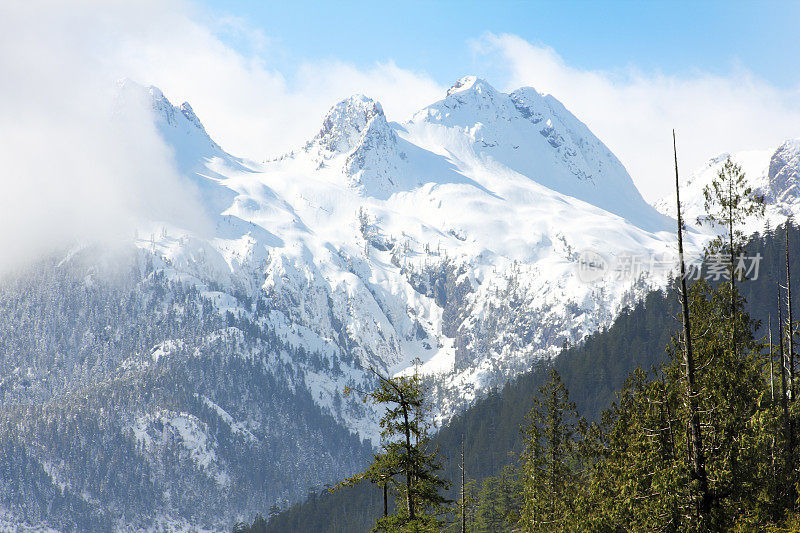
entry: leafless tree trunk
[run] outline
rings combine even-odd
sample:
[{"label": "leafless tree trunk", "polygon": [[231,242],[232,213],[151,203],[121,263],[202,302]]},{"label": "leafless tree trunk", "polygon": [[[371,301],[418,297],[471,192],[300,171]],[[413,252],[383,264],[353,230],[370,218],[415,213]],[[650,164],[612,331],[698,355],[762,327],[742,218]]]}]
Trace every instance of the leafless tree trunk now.
[{"label": "leafless tree trunk", "polygon": [[[791,294],[791,274],[789,256],[789,220],[787,220],[785,230],[786,285],[787,293],[787,326],[788,374],[789,401],[794,402],[796,397],[795,392],[795,380],[794,371],[795,367],[794,346],[794,329]],[[794,483],[796,439],[796,428],[793,419],[787,415],[788,428],[789,434],[789,449],[788,460],[791,467],[790,473],[792,477],[790,483],[791,487],[790,492],[793,503],[796,499],[796,492]]]},{"label": "leafless tree trunk", "polygon": [[464,441],[464,437],[462,433],[461,452],[461,533],[466,533],[466,508],[465,504],[466,500],[465,473],[465,464]]},{"label": "leafless tree trunk", "polygon": [[684,335],[684,360],[686,371],[686,390],[687,402],[690,418],[691,452],[691,473],[693,480],[697,480],[699,492],[698,513],[701,524],[706,521],[711,505],[711,495],[709,490],[702,439],[700,420],[697,405],[695,385],[695,371],[692,347],[691,326],[690,321],[682,234],[683,226],[681,213],[679,180],[675,134],[673,129],[673,146],[674,150],[677,218],[678,254],[679,254],[682,316]]}]

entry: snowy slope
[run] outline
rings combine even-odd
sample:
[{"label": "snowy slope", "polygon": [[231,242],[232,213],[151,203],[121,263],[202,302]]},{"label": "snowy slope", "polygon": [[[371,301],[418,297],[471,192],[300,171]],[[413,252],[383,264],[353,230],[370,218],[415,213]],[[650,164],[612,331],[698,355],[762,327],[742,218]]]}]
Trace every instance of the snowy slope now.
[{"label": "snowy slope", "polygon": [[[764,220],[758,221],[752,220],[747,223],[747,231],[752,233],[763,229],[767,223],[773,228],[784,222],[787,216],[797,217],[800,213],[800,139],[789,139],[777,147],[764,150],[743,151],[732,154],[724,153],[710,159],[701,167],[684,178],[681,193],[687,222],[696,224],[697,217],[704,214],[703,189],[712,182],[728,158],[741,166],[754,193],[763,195],[767,206]],[[674,193],[657,201],[654,205],[659,212],[669,215],[674,213]]]},{"label": "snowy slope", "polygon": [[[630,253],[643,257],[671,253],[672,224],[644,201],[623,166],[595,136],[556,100],[527,87],[505,95],[478,78],[459,79],[445,97],[401,124],[388,122],[379,103],[359,94],[333,106],[316,137],[290,154],[262,164],[240,161],[220,151],[185,105],[173,109],[156,89],[149,89],[162,131],[185,169],[194,157],[208,197],[231,199],[217,215],[215,237],[208,239],[171,227],[168,238],[139,243],[169,261],[172,275],[222,283],[223,290],[263,291],[278,306],[273,325],[288,338],[290,329],[303,328],[308,332],[299,342],[310,350],[347,351],[353,358],[352,379],[364,380],[363,368],[371,366],[393,373],[408,370],[416,358],[442,388],[437,409],[443,419],[486,387],[499,383],[543,357],[553,356],[564,342],[574,343],[611,321],[620,308],[648,289],[662,285],[666,271],[619,280],[608,277],[588,285],[574,275],[581,254],[585,249],[602,253],[610,261]],[[322,374],[311,380],[322,405],[335,396],[339,383]],[[345,420],[368,436],[376,435],[365,421]]]}]

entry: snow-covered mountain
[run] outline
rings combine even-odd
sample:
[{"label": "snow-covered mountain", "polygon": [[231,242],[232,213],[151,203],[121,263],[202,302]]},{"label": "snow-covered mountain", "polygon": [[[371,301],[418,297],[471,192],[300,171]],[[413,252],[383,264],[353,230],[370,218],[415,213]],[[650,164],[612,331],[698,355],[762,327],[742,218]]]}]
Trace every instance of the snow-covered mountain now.
[{"label": "snow-covered mountain", "polygon": [[[359,94],[333,106],[317,135],[297,151],[264,164],[234,163],[220,156],[206,157],[201,173],[212,176],[218,190],[235,196],[216,224],[225,237],[196,243],[207,248],[206,262],[218,265],[220,271],[200,273],[186,255],[189,248],[174,238],[145,243],[172,263],[200,278],[226,279],[264,293],[282,309],[282,321],[307,328],[318,338],[307,349],[348,350],[362,367],[373,366],[392,373],[402,371],[418,358],[423,372],[437,375],[436,382],[450,391],[440,396],[439,413],[446,419],[456,404],[530,366],[538,358],[552,356],[564,342],[576,342],[606,323],[639,292],[660,284],[662,279],[605,280],[587,285],[573,275],[582,250],[600,251],[609,258],[631,253],[646,256],[671,252],[671,224],[644,201],[621,164],[589,130],[552,98],[526,88],[505,95],[478,78],[460,79],[443,98],[401,124],[388,122],[379,103]],[[325,403],[335,396],[339,385],[321,375],[319,385]],[[347,420],[365,436],[375,436],[360,421]],[[162,118],[162,128],[172,127]]]},{"label": "snow-covered mountain", "polygon": [[[9,311],[19,308],[27,290],[51,320],[38,322],[36,349],[19,339],[13,357],[3,362],[0,389],[13,421],[27,421],[34,406],[53,427],[24,423],[15,443],[45,496],[53,485],[69,492],[70,505],[84,505],[94,524],[130,527],[161,521],[220,527],[279,501],[300,498],[310,486],[334,482],[367,457],[357,438],[377,440],[376,413],[355,398],[342,396],[343,387],[371,388],[370,367],[392,374],[420,371],[431,386],[434,414],[444,421],[487,390],[611,323],[619,311],[653,288],[664,287],[672,264],[674,223],[645,202],[617,157],[556,99],[526,87],[506,95],[476,77],[464,77],[441,98],[402,123],[388,121],[380,104],[360,94],[333,105],[314,138],[287,155],[259,163],[231,156],[213,141],[189,105],[173,106],[158,89],[122,84],[120,106],[129,98],[146,98],[162,137],[173,150],[176,164],[200,197],[210,227],[200,231],[170,220],[144,220],[124,259],[102,260],[104,252],[85,247],[42,266],[39,278],[23,275],[7,283],[0,300]],[[104,408],[115,414],[102,419],[133,465],[124,472],[137,497],[115,493],[113,486],[100,493],[85,479],[90,468],[51,435],[73,416],[91,426],[92,414]],[[7,498],[0,503],[30,521],[39,517],[28,500]],[[81,308],[81,319],[65,323],[56,318],[61,308]],[[98,263],[120,264],[112,283]],[[100,447],[90,440],[81,444],[90,457]],[[119,298],[126,305],[84,308]],[[695,233],[688,244],[698,246],[704,237]],[[13,321],[20,310],[2,314]]]},{"label": "snow-covered mountain", "polygon": [[[697,217],[704,214],[704,200],[703,189],[712,182],[729,158],[741,167],[750,186],[755,194],[764,196],[766,207],[764,220],[752,220],[747,223],[747,230],[751,233],[762,230],[767,223],[773,228],[784,222],[787,216],[797,217],[800,213],[800,139],[788,139],[776,147],[763,150],[749,150],[730,154],[724,153],[710,159],[701,167],[682,179],[681,197],[687,223],[696,225]],[[654,205],[659,212],[673,216],[675,209],[674,193],[658,200]]]}]

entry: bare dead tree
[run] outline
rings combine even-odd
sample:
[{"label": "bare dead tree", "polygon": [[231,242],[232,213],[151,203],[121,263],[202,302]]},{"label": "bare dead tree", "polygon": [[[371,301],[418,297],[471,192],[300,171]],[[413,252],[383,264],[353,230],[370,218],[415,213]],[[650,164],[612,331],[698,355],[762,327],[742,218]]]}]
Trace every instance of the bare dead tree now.
[{"label": "bare dead tree", "polygon": [[682,313],[684,340],[684,358],[686,381],[686,399],[690,418],[689,422],[691,442],[691,479],[697,482],[699,497],[697,508],[700,522],[705,523],[711,508],[712,498],[709,488],[702,439],[701,425],[697,406],[695,376],[695,364],[692,349],[691,325],[690,321],[683,244],[683,224],[681,212],[679,179],[675,133],[673,129],[673,141],[675,168],[678,250],[680,269],[680,278]]}]

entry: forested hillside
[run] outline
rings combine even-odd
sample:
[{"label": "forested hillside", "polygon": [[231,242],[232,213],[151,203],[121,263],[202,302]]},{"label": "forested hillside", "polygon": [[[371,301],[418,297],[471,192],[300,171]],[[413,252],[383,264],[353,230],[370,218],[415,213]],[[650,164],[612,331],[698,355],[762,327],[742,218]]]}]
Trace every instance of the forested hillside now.
[{"label": "forested hillside", "polygon": [[[43,523],[65,531],[108,531],[117,523],[137,530],[170,522],[191,521],[217,529],[226,527],[249,508],[249,514],[278,500],[302,497],[297,484],[311,485],[336,479],[338,468],[355,469],[362,465],[370,449],[317,406],[298,376],[280,356],[285,352],[298,361],[310,355],[288,346],[254,320],[215,312],[212,292],[201,293],[194,286],[168,280],[135,250],[105,255],[91,248],[79,251],[63,261],[43,260],[0,282],[0,472],[0,504],[30,524]],[[268,312],[268,301],[250,302],[257,316]],[[281,474],[283,463],[295,465],[292,475]]]},{"label": "forested hillside", "polygon": [[[674,287],[665,292],[653,292],[633,308],[621,314],[608,330],[596,333],[579,346],[567,347],[550,363],[543,363],[508,383],[502,390],[493,390],[439,431],[432,440],[444,460],[445,476],[454,482],[450,494],[453,498],[460,489],[460,453],[462,434],[465,442],[465,460],[468,478],[479,481],[499,474],[503,468],[517,460],[523,446],[520,428],[538,390],[548,379],[551,369],[557,370],[577,407],[577,411],[590,421],[596,421],[603,410],[610,406],[630,373],[640,367],[646,370],[667,360],[666,348],[672,335],[680,328],[678,293]],[[331,493],[312,494],[307,501],[278,514],[273,508],[273,516],[264,527],[266,531],[368,531],[381,514],[383,501],[378,487],[367,484]],[[764,325],[756,331],[756,339],[766,335],[765,326],[771,313],[773,324],[777,323],[777,283],[785,284],[786,265],[784,228],[751,239],[746,253],[751,256],[760,253],[762,257],[757,278],[742,284],[741,291],[747,302],[746,308],[756,322]],[[792,268],[792,285],[800,288],[800,269],[797,264],[798,254],[790,249]],[[790,225],[789,238],[800,251],[800,232],[797,226]],[[800,298],[797,291],[792,295],[795,308],[800,304]]]}]

